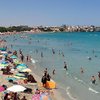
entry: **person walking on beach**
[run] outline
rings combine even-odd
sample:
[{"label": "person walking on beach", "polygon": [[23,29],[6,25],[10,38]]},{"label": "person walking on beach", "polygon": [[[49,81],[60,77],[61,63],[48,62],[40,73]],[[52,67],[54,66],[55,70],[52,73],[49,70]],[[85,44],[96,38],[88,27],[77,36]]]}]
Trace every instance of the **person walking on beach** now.
[{"label": "person walking on beach", "polygon": [[46,74],[44,74],[41,80],[41,81],[43,85],[44,88],[46,85],[46,83],[47,79]]}]

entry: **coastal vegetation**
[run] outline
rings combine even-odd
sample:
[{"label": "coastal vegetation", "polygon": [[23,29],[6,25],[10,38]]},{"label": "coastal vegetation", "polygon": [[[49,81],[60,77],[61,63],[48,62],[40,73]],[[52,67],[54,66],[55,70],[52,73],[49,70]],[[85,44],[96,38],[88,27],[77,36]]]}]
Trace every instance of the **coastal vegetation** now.
[{"label": "coastal vegetation", "polygon": [[12,26],[8,27],[0,27],[0,32],[13,32],[14,31],[18,32],[25,31],[29,31],[33,28],[26,26]]},{"label": "coastal vegetation", "polygon": [[100,27],[92,26],[94,25],[88,26],[69,26],[65,25],[59,26],[52,26],[46,27],[48,26],[44,27],[42,26],[32,27],[21,25],[20,26],[16,26],[4,27],[1,26],[0,28],[0,32],[28,32],[26,31],[31,32],[93,32],[97,31],[100,32]]}]

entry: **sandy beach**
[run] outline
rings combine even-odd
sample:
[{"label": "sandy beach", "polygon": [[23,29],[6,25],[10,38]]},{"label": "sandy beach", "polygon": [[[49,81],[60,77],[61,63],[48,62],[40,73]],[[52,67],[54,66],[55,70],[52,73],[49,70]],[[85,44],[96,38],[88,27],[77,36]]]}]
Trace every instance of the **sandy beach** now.
[{"label": "sandy beach", "polygon": [[[35,93],[37,87],[39,90],[40,90],[48,93],[51,99],[52,100],[67,100],[65,99],[64,99],[60,93],[61,92],[58,92],[57,88],[59,87],[57,87],[54,89],[47,89],[42,86],[41,79],[42,75],[41,77],[35,74],[33,70],[32,72],[29,73],[32,74],[35,79],[37,82],[38,83],[32,83],[22,84],[21,82],[21,85],[25,87],[30,88],[32,89],[32,93],[30,94],[22,92],[19,92],[18,94],[21,99],[24,95],[25,96],[27,100],[35,100],[33,99],[32,98],[32,97]],[[18,72],[18,70],[16,69],[14,69],[10,72],[14,74],[10,75],[4,75],[2,71],[0,71],[0,85],[2,86],[3,85],[7,85],[5,86],[10,87],[14,85],[14,84],[8,81],[7,78],[10,78],[15,76]],[[27,64],[27,65],[31,70],[35,69],[34,68],[33,69],[34,65],[32,62],[28,62],[25,61],[21,62]],[[0,93],[1,97],[0,100],[5,100],[3,99],[5,95],[4,96],[4,92],[2,92]],[[12,62],[10,65],[12,66],[13,69],[13,67]]]}]

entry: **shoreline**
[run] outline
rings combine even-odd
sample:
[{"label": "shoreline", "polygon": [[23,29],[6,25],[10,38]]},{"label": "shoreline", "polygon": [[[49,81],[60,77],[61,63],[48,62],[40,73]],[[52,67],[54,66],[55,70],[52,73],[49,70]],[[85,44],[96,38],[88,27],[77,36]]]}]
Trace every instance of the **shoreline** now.
[{"label": "shoreline", "polygon": [[[26,58],[25,61],[22,63],[27,64],[29,68],[33,71],[30,74],[32,74],[36,81],[37,81],[37,83],[40,83],[38,84],[39,88],[43,88],[43,87],[41,87],[41,77],[34,72],[34,64],[32,62],[28,62],[28,63],[26,62]],[[52,89],[50,90],[50,97],[52,98],[52,100],[66,100],[66,98],[63,98],[63,96],[61,94],[57,89]],[[0,82],[2,85],[4,84],[7,85],[7,87],[13,86],[14,85],[8,82],[6,79],[7,78],[9,77],[9,75],[3,75],[2,72],[0,71],[1,76],[3,76],[2,80]],[[29,97],[28,97],[28,100],[32,100],[32,94],[30,95],[27,94]],[[22,97],[24,95],[24,93],[21,93],[19,94]],[[16,70],[13,72],[13,76],[17,73],[15,72]],[[25,85],[26,87],[28,87],[28,84]],[[21,85],[24,86],[24,84]],[[24,55],[26,57],[26,55]],[[44,89],[47,90],[47,89]],[[18,57],[19,58],[19,57]],[[57,88],[58,88],[58,87]],[[34,88],[33,88],[34,89]],[[26,94],[25,94],[26,95]],[[22,95],[22,96],[21,95]],[[31,97],[31,98],[30,98]],[[1,100],[2,100],[2,99]]]},{"label": "shoreline", "polygon": [[[53,96],[53,99],[52,100],[68,100],[62,96],[63,93],[60,93],[60,91],[58,90],[60,88],[57,86],[57,88],[56,89],[51,89],[52,92],[54,93],[52,95]],[[34,64],[31,62],[31,63],[26,63],[32,71],[32,74],[35,78],[37,80],[37,82],[41,83],[41,77],[34,72]],[[32,64],[33,66],[31,67]],[[36,67],[38,67],[37,65]],[[33,68],[32,68],[33,67]],[[52,79],[51,79],[52,80]]]},{"label": "shoreline", "polygon": [[[43,31],[39,32],[35,31],[37,32],[31,31],[22,31],[20,32],[4,32],[0,33],[0,35],[9,35],[22,34],[26,34],[24,33],[29,34],[39,34],[46,33],[44,34],[49,33],[62,33],[60,32],[62,31],[54,32],[53,31],[51,32],[48,31],[48,32]],[[75,31],[69,32],[71,31],[68,32],[66,31],[61,32],[63,33],[76,33]],[[100,31],[95,31],[91,32],[90,30],[90,33],[98,32]],[[88,33],[88,31],[84,32],[81,33]],[[80,33],[79,31],[78,33]]]}]

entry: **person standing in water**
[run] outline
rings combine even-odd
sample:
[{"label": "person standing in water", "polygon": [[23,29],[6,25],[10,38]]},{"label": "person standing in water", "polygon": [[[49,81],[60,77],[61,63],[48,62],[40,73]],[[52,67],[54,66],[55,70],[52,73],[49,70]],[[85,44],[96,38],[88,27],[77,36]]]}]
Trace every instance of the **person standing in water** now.
[{"label": "person standing in water", "polygon": [[98,77],[100,81],[100,72],[98,72]]},{"label": "person standing in water", "polygon": [[52,73],[54,76],[55,74],[55,68]]},{"label": "person standing in water", "polygon": [[95,76],[92,76],[91,78],[92,84],[95,84],[96,80]]},{"label": "person standing in water", "polygon": [[43,52],[41,52],[41,57],[43,57]]},{"label": "person standing in water", "polygon": [[65,61],[64,63],[64,69],[68,70],[68,67]]},{"label": "person standing in water", "polygon": [[82,73],[84,73],[84,71],[82,67],[80,69],[81,74]]}]

